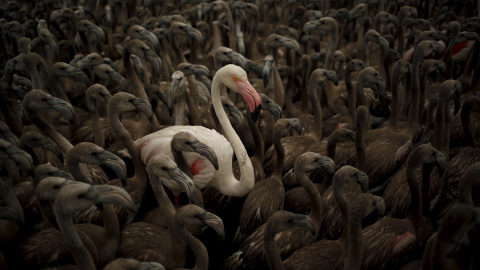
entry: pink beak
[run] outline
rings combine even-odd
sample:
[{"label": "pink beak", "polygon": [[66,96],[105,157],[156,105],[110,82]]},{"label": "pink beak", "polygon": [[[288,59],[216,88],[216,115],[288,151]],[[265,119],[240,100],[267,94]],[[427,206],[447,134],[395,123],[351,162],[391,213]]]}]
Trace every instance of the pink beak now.
[{"label": "pink beak", "polygon": [[244,99],[247,103],[249,107],[253,121],[256,122],[260,113],[261,107],[261,98],[258,94],[257,92],[249,82],[247,78],[243,80],[238,80],[235,82],[239,93],[243,96]]}]

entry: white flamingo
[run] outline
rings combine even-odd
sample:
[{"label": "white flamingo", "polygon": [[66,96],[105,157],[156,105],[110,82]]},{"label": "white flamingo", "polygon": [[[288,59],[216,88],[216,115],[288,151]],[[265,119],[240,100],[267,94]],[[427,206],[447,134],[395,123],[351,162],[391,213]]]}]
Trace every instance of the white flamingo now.
[{"label": "white flamingo", "polygon": [[[164,154],[172,158],[170,143],[171,139],[176,133],[184,131],[189,132],[214,150],[218,160],[218,171],[206,158],[194,153],[184,153],[185,159],[191,170],[193,175],[192,179],[197,187],[201,189],[208,186],[216,188],[223,194],[229,196],[244,196],[254,187],[254,174],[252,165],[246,150],[239,137],[234,130],[225,113],[220,100],[220,93],[222,88],[227,87],[243,96],[248,105],[254,119],[259,115],[261,99],[257,92],[249,82],[245,71],[241,68],[232,64],[225,66],[218,70],[212,82],[211,96],[214,109],[227,138],[220,134],[215,130],[209,129],[202,126],[172,126],[147,135],[134,142],[140,147],[142,161],[146,166],[153,155]],[[232,172],[232,156],[234,152],[240,165],[241,178],[237,181]],[[165,181],[165,185],[174,192],[181,192],[182,188],[172,181]]]}]

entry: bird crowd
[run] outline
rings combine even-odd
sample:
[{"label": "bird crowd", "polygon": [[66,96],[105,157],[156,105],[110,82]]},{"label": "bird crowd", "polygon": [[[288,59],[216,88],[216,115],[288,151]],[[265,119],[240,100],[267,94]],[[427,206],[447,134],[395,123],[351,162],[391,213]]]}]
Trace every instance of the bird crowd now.
[{"label": "bird crowd", "polygon": [[0,178],[0,269],[233,269],[480,269],[480,151],[477,146],[480,135],[480,1],[286,0],[215,1],[199,0],[80,0],[0,1]]}]

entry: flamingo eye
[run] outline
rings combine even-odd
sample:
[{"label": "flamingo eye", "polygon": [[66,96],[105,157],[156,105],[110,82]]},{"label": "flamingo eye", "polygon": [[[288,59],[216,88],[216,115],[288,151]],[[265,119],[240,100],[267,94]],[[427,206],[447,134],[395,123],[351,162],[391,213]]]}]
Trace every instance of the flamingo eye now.
[{"label": "flamingo eye", "polygon": [[238,79],[238,77],[236,76],[232,76],[232,79],[235,81],[239,80]]}]

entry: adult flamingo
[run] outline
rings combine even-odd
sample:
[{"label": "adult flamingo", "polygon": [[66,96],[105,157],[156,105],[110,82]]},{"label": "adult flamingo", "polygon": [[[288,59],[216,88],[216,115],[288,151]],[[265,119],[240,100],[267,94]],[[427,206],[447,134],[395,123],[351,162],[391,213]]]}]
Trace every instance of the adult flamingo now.
[{"label": "adult flamingo", "polygon": [[[201,189],[207,186],[211,186],[217,189],[224,195],[241,197],[247,194],[254,186],[254,173],[252,165],[246,150],[239,137],[235,132],[221,104],[220,93],[222,88],[227,87],[243,96],[252,114],[254,121],[258,118],[261,106],[261,99],[257,92],[249,82],[245,71],[240,67],[230,64],[219,69],[213,79],[211,92],[213,107],[222,127],[225,131],[227,139],[216,131],[200,126],[172,126],[150,134],[139,139],[135,142],[140,148],[142,161],[146,166],[153,156],[160,154],[165,154],[172,158],[170,143],[171,139],[176,133],[184,131],[189,132],[201,141],[213,149],[218,158],[218,172],[209,161],[195,153],[185,153],[185,159],[192,172],[195,185]],[[232,172],[232,157],[234,151],[240,166],[241,178],[237,181]],[[165,181],[165,186],[174,191],[181,191],[181,187],[171,181]]]}]

